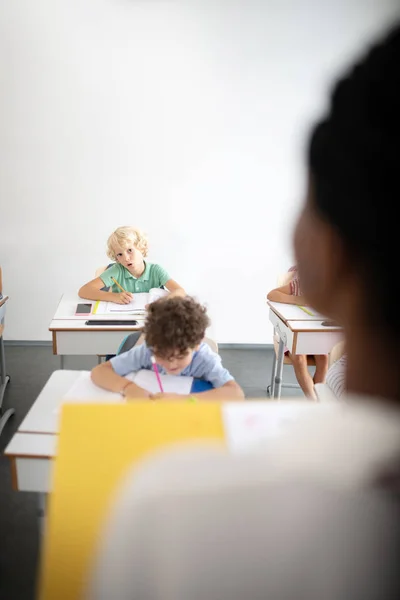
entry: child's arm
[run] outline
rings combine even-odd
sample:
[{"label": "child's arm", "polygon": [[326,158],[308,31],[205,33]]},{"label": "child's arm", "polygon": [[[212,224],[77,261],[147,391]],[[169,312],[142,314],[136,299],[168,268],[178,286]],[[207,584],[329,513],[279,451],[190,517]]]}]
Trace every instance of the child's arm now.
[{"label": "child's arm", "polygon": [[169,279],[165,284],[165,286],[170,293],[171,295],[178,296],[186,296],[186,292],[185,291],[175,280],[171,279]]},{"label": "child's arm", "polygon": [[80,288],[78,293],[79,297],[90,300],[112,302],[119,304],[129,304],[133,296],[130,292],[113,293],[115,292],[102,291],[102,289],[105,285],[103,281],[99,276],[84,285]]},{"label": "child's arm", "polygon": [[95,385],[107,390],[118,393],[123,393],[124,396],[128,398],[149,398],[151,394],[126,378],[117,374],[113,369],[111,362],[109,361],[98,365],[91,370],[91,378]]},{"label": "child's arm", "polygon": [[205,380],[211,383],[215,388],[202,392],[187,395],[165,394],[158,394],[152,397],[162,398],[186,400],[197,396],[201,400],[244,400],[244,392],[234,379],[227,369],[223,367],[220,356],[211,350],[208,345],[202,344],[199,351],[192,364],[192,373],[193,377]]},{"label": "child's arm", "polygon": [[188,395],[184,395],[164,393],[158,393],[151,396],[153,399],[168,400],[179,400],[186,401],[192,399],[198,398],[199,400],[222,401],[244,400],[245,396],[243,391],[237,383],[233,379],[221,386],[221,387],[206,391]]},{"label": "child's arm", "polygon": [[308,305],[304,297],[305,296],[291,295],[291,284],[289,283],[281,287],[277,288],[270,291],[267,295],[267,300],[277,302],[297,305],[301,306]]}]

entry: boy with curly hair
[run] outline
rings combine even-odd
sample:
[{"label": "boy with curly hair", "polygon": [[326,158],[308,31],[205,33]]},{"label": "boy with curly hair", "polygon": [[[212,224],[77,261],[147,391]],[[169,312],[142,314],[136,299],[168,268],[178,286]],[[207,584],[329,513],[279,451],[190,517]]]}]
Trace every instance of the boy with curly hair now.
[{"label": "boy with curly hair", "polygon": [[[206,309],[192,298],[175,296],[162,298],[150,304],[144,330],[145,342],[124,353],[116,356],[109,361],[96,366],[92,371],[92,379],[95,384],[110,391],[117,392],[128,398],[136,398],[185,399],[183,395],[161,393],[153,395],[125,377],[130,373],[145,369],[151,370],[153,367],[152,358],[157,362],[159,373],[166,374],[188,376],[207,381],[213,385],[213,389],[195,394],[199,399],[210,400],[235,400],[244,398],[243,391],[226,368],[222,367],[220,355],[215,353],[204,340],[206,330],[209,325]],[[185,398],[193,400],[193,393]]]}]

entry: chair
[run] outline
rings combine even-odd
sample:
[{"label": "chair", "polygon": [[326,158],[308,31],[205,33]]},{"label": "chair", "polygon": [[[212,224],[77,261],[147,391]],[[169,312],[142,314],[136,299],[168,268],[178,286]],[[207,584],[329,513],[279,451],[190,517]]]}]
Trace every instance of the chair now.
[{"label": "chair", "polygon": [[347,360],[345,354],[345,345],[343,341],[334,346],[329,356],[329,367],[325,383],[315,384],[314,387],[317,397],[320,402],[339,402],[345,391],[346,373],[346,364]]},{"label": "chair", "polygon": [[[100,277],[101,274],[115,263],[109,263],[111,264],[101,266],[96,269],[95,274],[95,278]],[[97,354],[98,362],[98,364],[101,364],[103,358],[106,358],[107,355],[102,354],[102,355]],[[109,289],[108,287],[104,287],[103,289],[102,287],[102,291],[108,291]]]},{"label": "chair", "polygon": [[14,408],[9,408],[3,412],[2,407],[3,400],[7,385],[11,378],[6,373],[4,342],[3,338],[5,314],[6,310],[6,303],[9,297],[2,297],[1,294],[2,291],[1,286],[2,282],[1,271],[0,267],[0,367],[1,371],[0,378],[0,435],[8,420],[15,412]]},{"label": "chair", "polygon": [[211,338],[205,337],[203,341],[208,344],[213,351],[218,354],[219,352],[219,350],[217,342]]}]

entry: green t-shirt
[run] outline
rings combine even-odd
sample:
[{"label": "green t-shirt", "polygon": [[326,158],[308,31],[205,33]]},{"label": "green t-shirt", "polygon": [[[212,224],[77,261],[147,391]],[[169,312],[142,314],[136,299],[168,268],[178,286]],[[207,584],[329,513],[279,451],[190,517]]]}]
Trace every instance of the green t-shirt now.
[{"label": "green t-shirt", "polygon": [[145,262],[145,270],[139,278],[135,278],[126,268],[119,263],[116,263],[104,271],[100,276],[106,287],[111,287],[110,291],[119,293],[121,291],[112,280],[112,276],[121,285],[124,290],[133,293],[148,292],[153,288],[159,288],[165,285],[170,278],[169,274],[160,266],[156,264]]}]

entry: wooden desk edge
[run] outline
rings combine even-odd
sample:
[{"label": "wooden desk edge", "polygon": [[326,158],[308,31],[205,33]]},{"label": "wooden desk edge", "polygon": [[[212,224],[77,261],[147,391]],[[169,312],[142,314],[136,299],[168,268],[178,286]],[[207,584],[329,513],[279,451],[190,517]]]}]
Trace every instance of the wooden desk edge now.
[{"label": "wooden desk edge", "polygon": [[27,434],[34,435],[58,435],[58,432],[48,431],[40,431],[29,429],[18,429],[15,433],[14,435],[19,434],[23,434],[23,435]]},{"label": "wooden desk edge", "polygon": [[[289,320],[286,324],[291,331],[296,334],[299,333],[316,333],[322,331],[320,332],[326,333],[324,332],[330,333],[335,332],[339,333],[343,332],[343,328],[336,326],[327,326],[322,329],[317,329],[313,328],[309,329],[296,329],[292,328],[292,325],[293,321]],[[318,322],[319,323],[321,321],[313,321],[314,323]]]},{"label": "wooden desk edge", "polygon": [[282,322],[286,324],[288,323],[288,319],[287,319],[280,313],[276,307],[271,305],[271,301],[268,301],[267,299],[267,303],[270,309],[271,310],[275,313]]},{"label": "wooden desk edge", "polygon": [[53,333],[60,332],[92,332],[97,331],[101,332],[108,331],[117,331],[115,332],[124,331],[137,331],[143,329],[144,323],[141,325],[136,325],[130,326],[126,325],[116,326],[100,326],[102,327],[94,326],[88,326],[85,328],[76,328],[54,327],[49,327],[49,331]]},{"label": "wooden desk edge", "polygon": [[31,453],[33,454],[29,454],[25,453],[4,453],[8,458],[10,461],[14,461],[17,459],[45,459],[52,460],[55,458],[55,454],[37,454]]}]

